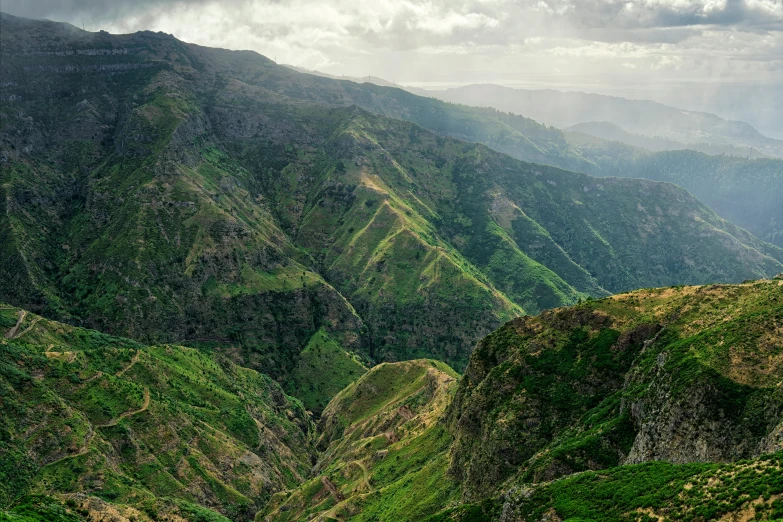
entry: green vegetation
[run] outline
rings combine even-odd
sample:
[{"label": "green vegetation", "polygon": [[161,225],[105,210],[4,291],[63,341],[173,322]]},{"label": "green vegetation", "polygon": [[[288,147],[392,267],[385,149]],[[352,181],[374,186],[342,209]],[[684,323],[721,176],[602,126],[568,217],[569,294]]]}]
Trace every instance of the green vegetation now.
[{"label": "green vegetation", "polygon": [[[462,378],[441,361],[421,360],[376,365],[337,394],[323,410],[317,432],[299,401],[287,397],[272,380],[207,353],[172,345],[153,346],[56,323],[12,307],[0,307],[0,392],[3,399],[0,420],[0,497],[3,520],[77,520],[104,515],[145,521],[168,515],[209,522],[225,520],[291,521],[314,517],[339,520],[496,520],[502,514],[528,520],[714,520],[724,516],[756,520],[780,519],[783,488],[780,451],[783,308],[783,281],[772,279],[733,285],[646,289],[513,320],[479,343]],[[359,364],[322,330],[308,344],[301,361],[324,357]]]},{"label": "green vegetation", "polygon": [[555,515],[565,520],[621,522],[621,521],[658,522],[719,520],[726,516],[730,520],[783,520],[783,474],[781,470],[783,455],[777,453],[751,461],[742,461],[730,464],[703,463],[679,464],[656,462],[619,467],[601,472],[589,472],[533,487],[512,488],[503,501],[491,500],[478,504],[460,506],[428,518],[428,522],[488,520],[497,518],[502,510],[522,520],[540,520],[547,515]]},{"label": "green vegetation", "polygon": [[327,519],[367,521],[378,520],[420,520],[455,502],[458,497],[458,486],[446,473],[451,436],[440,420],[456,385],[456,374],[444,364],[433,360],[416,360],[400,363],[385,363],[375,367],[336,396],[324,411],[318,445],[323,450],[315,469],[315,476],[293,491],[278,493],[255,520],[276,521],[293,521],[315,516]]},{"label": "green vegetation", "polygon": [[[307,379],[291,382],[293,373],[316,367],[299,356],[314,336],[323,331],[344,349],[371,363],[433,357],[462,370],[476,341],[511,318],[639,287],[743,281],[783,272],[783,252],[725,221],[677,187],[642,180],[602,179],[522,162],[463,139],[479,142],[526,159],[581,170],[596,164],[555,130],[511,114],[445,103],[399,90],[300,74],[260,56],[188,45],[168,36],[145,32],[128,35],[95,34],[48,22],[2,16],[3,78],[0,120],[4,161],[0,178],[0,266],[6,267],[0,299],[53,318],[150,343],[173,343],[222,351],[243,365],[271,374],[316,411],[346,382],[340,369],[328,389]],[[50,54],[50,48],[133,50],[126,53]]]},{"label": "green vegetation", "polygon": [[346,352],[338,342],[322,329],[317,332],[310,340],[305,348],[299,355],[299,360],[288,381],[287,389],[290,394],[300,398],[305,407],[312,412],[320,413],[337,393],[364,374],[368,369],[356,356]]},{"label": "green vegetation", "polygon": [[[299,520],[313,516],[343,520],[419,520],[429,516],[491,518],[507,508],[541,519],[683,518],[697,520],[753,509],[754,518],[775,518],[779,508],[783,303],[780,279],[724,287],[711,283],[753,280],[783,272],[783,251],[726,221],[675,185],[635,179],[598,178],[520,161],[459,137],[529,158],[585,170],[592,162],[557,131],[516,116],[447,104],[396,90],[300,75],[257,55],[190,46],[164,34],[105,35],[2,15],[3,54],[0,117],[0,276],[0,326],[0,516],[11,519],[246,520]],[[49,54],[49,49],[131,49],[126,53]],[[641,290],[608,298],[615,291],[686,283],[708,285]],[[317,432],[308,410],[321,415]]]},{"label": "green vegetation", "polygon": [[[314,427],[299,401],[286,396],[274,380],[207,353],[172,345],[147,346],[128,340],[61,324],[3,305],[0,310],[0,506],[12,520],[72,520],[88,513],[123,511],[125,516],[156,511],[178,513],[190,520],[213,522],[228,519],[243,520],[253,516],[277,489],[295,486],[309,472]],[[34,495],[58,495],[54,500]]]},{"label": "green vegetation", "polygon": [[[656,460],[678,463],[736,461],[779,450],[776,434],[781,427],[781,390],[783,342],[783,288],[777,279],[732,286],[717,285],[644,290],[600,300],[590,300],[571,308],[546,312],[537,317],[513,320],[478,344],[448,414],[456,434],[449,471],[462,482],[463,498],[474,502],[489,497],[510,484],[541,483],[580,472]],[[599,474],[579,477],[603,477]]]}]

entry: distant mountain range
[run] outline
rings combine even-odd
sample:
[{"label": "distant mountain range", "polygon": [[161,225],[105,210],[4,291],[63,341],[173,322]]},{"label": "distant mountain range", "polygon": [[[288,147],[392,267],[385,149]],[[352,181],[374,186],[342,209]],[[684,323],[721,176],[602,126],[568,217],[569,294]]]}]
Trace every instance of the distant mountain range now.
[{"label": "distant mountain range", "polygon": [[[783,159],[770,157],[782,142],[762,136],[747,124],[722,120],[716,116],[684,111],[651,102],[638,102],[605,96],[509,89],[496,86],[471,86],[441,92],[460,100],[460,105],[425,104],[418,98],[407,97],[397,90],[386,90],[385,97],[392,96],[400,103],[415,106],[417,110],[394,108],[386,103],[379,107],[380,97],[356,101],[365,108],[414,122],[428,129],[462,139],[479,142],[523,160],[547,164],[600,176],[640,177],[679,184],[708,204],[722,216],[779,246],[783,246]],[[694,134],[694,129],[707,128],[710,135],[717,137],[714,142],[688,142],[644,133],[644,123],[649,119],[653,128],[673,127],[666,118],[674,113],[673,122],[682,122],[675,135],[706,135],[701,130]],[[531,120],[530,114],[513,112],[526,108],[548,121],[559,113],[562,126],[573,125],[565,132]],[[633,134],[607,119],[615,113],[621,123],[630,122],[643,132]],[[589,119],[582,123],[570,115],[570,108],[588,118],[603,118],[597,121]],[[438,92],[413,90],[426,96],[439,96]],[[491,106],[495,108],[470,107],[472,103]],[[488,93],[498,93],[498,97],[481,98]],[[550,107],[561,97],[564,105]],[[628,108],[628,115],[620,114],[622,107]],[[590,108],[594,96],[596,108]],[[383,82],[376,78],[369,78],[374,82]]]},{"label": "distant mountain range", "polygon": [[783,141],[765,136],[745,122],[727,120],[710,113],[686,110],[647,100],[635,100],[599,94],[548,89],[535,90],[505,87],[492,84],[474,84],[442,90],[409,87],[374,76],[361,77],[337,76],[296,66],[287,66],[297,71],[330,78],[404,89],[415,94],[476,107],[487,107],[528,117],[546,125],[582,132],[613,141],[617,141],[654,151],[683,149],[688,148],[709,154],[725,154],[755,157],[783,157]]},{"label": "distant mountain range", "polygon": [[719,147],[751,148],[762,154],[779,158],[783,157],[783,141],[764,136],[750,125],[743,122],[726,120],[713,114],[685,110],[646,100],[633,100],[617,97],[579,92],[566,92],[551,90],[534,90],[516,89],[494,85],[469,85],[464,87],[438,91],[430,91],[428,95],[447,101],[476,106],[485,106],[526,116],[542,123],[562,128],[592,122],[608,122],[628,133],[653,138],[661,138],[689,145],[705,145],[716,147],[716,152],[721,153]]}]

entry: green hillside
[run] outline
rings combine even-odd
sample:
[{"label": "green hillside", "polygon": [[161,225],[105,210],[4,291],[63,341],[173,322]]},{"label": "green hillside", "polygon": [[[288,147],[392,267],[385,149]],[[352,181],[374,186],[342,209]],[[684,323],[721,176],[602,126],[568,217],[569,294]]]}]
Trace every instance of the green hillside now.
[{"label": "green hillside", "polygon": [[551,520],[554,515],[564,520],[590,520],[611,522],[634,521],[644,522],[659,521],[679,521],[690,522],[710,520],[783,520],[783,475],[781,469],[783,454],[777,453],[756,459],[732,463],[705,463],[677,464],[657,462],[625,466],[599,472],[587,472],[532,488],[528,487],[514,488],[507,493],[504,502],[489,501],[452,508],[426,519],[429,522],[469,522],[501,519],[502,515],[516,517],[520,520]]},{"label": "green hillside", "polygon": [[[462,378],[441,362],[422,360],[377,365],[340,391],[325,407],[316,428],[299,401],[290,398],[270,379],[203,351],[171,345],[151,346],[57,323],[7,305],[1,310],[0,421],[0,497],[3,520],[80,520],[90,516],[143,521],[179,516],[187,520],[331,520],[507,520],[509,515],[526,520],[751,520],[780,519],[783,406],[783,278],[741,284],[645,289],[512,320],[479,343]],[[347,356],[321,331],[309,344],[301,364],[322,352],[328,358]]]},{"label": "green hillside", "polygon": [[323,450],[315,467],[312,477],[295,490],[277,494],[263,512],[257,514],[256,521],[291,521],[312,519],[335,520],[420,520],[458,499],[458,490],[453,480],[446,476],[447,454],[451,436],[440,420],[457,384],[455,372],[443,364],[432,360],[417,360],[400,363],[378,365],[335,397],[323,413],[318,446]]},{"label": "green hillside", "polygon": [[101,512],[107,502],[121,510],[141,513],[140,520],[154,517],[154,512],[186,514],[188,509],[219,512],[234,520],[245,520],[261,508],[275,491],[298,484],[309,472],[315,429],[300,402],[285,395],[279,386],[269,378],[220,358],[194,349],[170,345],[149,346],[89,330],[70,327],[9,306],[1,306],[0,313],[0,501],[2,507],[23,505],[34,495],[54,495],[76,511]]},{"label": "green hillside", "polygon": [[367,368],[356,355],[346,352],[340,344],[322,329],[317,332],[299,354],[297,365],[289,377],[287,387],[290,394],[301,399],[304,406],[310,411],[321,412],[332,398],[347,386],[367,372]]},{"label": "green hillside", "polygon": [[[410,397],[412,389],[426,390],[408,375],[412,368],[426,368],[427,361],[378,366],[338,395],[325,410],[320,426],[320,456],[311,479],[295,490],[279,494],[257,520],[271,521],[316,518],[343,520],[641,520],[773,520],[781,517],[783,398],[779,384],[783,381],[783,279],[732,286],[718,285],[647,289],[513,320],[480,342],[462,379],[444,395],[445,401],[408,413],[399,396]],[[436,420],[421,432],[422,417]],[[423,438],[431,430],[438,438]]]},{"label": "green hillside", "polygon": [[[742,281],[783,272],[783,253],[722,219],[678,187],[641,180],[602,179],[518,161],[479,145],[441,136],[473,123],[494,136],[498,117],[395,90],[300,74],[253,53],[216,50],[185,44],[168,35],[146,32],[124,35],[85,32],[69,26],[2,15],[3,70],[0,140],[4,161],[0,166],[0,265],[6,268],[0,298],[36,313],[148,343],[172,343],[219,349],[237,362],[270,375],[298,393],[309,394],[314,382],[288,383],[312,337],[322,330],[342,347],[372,363],[432,357],[462,369],[475,342],[510,318],[642,286]],[[345,381],[336,381],[313,396],[301,395],[316,412]],[[535,122],[505,115],[517,141],[522,130],[539,129]],[[366,112],[350,103],[420,123],[428,128]]]},{"label": "green hillside", "polygon": [[462,478],[466,497],[485,494],[510,477],[539,482],[582,471],[652,460],[677,462],[708,461],[718,462],[751,458],[778,449],[777,433],[781,420],[781,349],[780,326],[783,319],[783,281],[775,280],[731,286],[684,287],[638,291],[510,322],[478,344],[452,406],[451,417],[458,434],[453,451],[452,470]]}]

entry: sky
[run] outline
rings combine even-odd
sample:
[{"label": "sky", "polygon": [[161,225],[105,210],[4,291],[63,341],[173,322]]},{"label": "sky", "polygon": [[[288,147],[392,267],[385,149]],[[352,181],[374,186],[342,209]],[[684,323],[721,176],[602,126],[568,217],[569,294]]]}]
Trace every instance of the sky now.
[{"label": "sky", "polygon": [[763,130],[783,118],[769,107],[783,105],[783,0],[287,0],[139,0],[122,2],[106,0],[2,0],[2,10],[15,15],[64,21],[91,30],[125,33],[145,29],[170,33],[183,40],[213,47],[254,50],[280,62],[340,75],[376,76],[408,85],[437,88],[473,83],[493,83],[522,87],[549,87],[654,99],[686,108],[716,112],[727,117],[743,116]]}]

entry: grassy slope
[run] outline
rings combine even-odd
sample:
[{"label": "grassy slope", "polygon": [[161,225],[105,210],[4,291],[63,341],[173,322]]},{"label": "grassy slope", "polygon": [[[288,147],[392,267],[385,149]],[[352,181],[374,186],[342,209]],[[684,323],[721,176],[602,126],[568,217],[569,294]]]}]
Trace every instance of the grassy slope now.
[{"label": "grassy slope", "polygon": [[686,188],[724,217],[767,241],[783,247],[781,188],[783,161],[774,159],[751,160],[734,156],[712,156],[692,151],[665,151],[653,153],[615,142],[594,138],[584,139],[538,123],[523,116],[490,108],[454,104],[415,95],[400,89],[330,79],[299,73],[284,67],[276,68],[269,64],[261,70],[251,55],[228,57],[223,51],[214,51],[213,59],[241,60],[244,65],[239,75],[244,80],[295,98],[340,105],[355,104],[372,112],[409,121],[436,133],[484,144],[518,159],[601,176],[616,176],[651,179],[675,183]]},{"label": "grassy slope", "polygon": [[[509,318],[640,286],[744,280],[779,272],[782,253],[726,222],[674,186],[638,181],[595,178],[516,161],[483,147],[436,135],[415,125],[344,107],[353,102],[391,116],[408,117],[446,135],[466,126],[500,141],[538,128],[536,122],[453,106],[391,90],[301,75],[254,54],[199,48],[161,34],[105,35],[3,17],[4,71],[3,95],[24,95],[2,105],[3,162],[0,174],[6,212],[0,218],[1,264],[15,268],[0,296],[38,312],[149,342],[174,342],[222,349],[240,362],[284,380],[297,364],[298,354],[322,327],[347,350],[360,351],[374,361],[434,357],[462,369],[474,342]],[[70,56],[46,55],[54,35],[78,51]],[[63,66],[92,68],[79,75],[58,72]],[[82,55],[81,48],[133,52]],[[553,130],[546,149],[559,150],[562,144]],[[78,97],[52,95],[56,92],[80,93]],[[37,45],[43,54],[28,54]]]},{"label": "grassy slope", "polygon": [[219,511],[233,519],[243,519],[254,514],[276,489],[297,484],[308,471],[314,428],[300,403],[284,395],[279,386],[268,377],[192,349],[169,345],[149,346],[88,330],[66,326],[5,305],[0,310],[1,351],[0,384],[3,398],[0,419],[0,501],[4,508],[16,504],[27,494],[67,494],[84,509],[85,498],[69,494],[83,493],[149,514],[177,502],[189,502]]},{"label": "grassy slope", "polygon": [[286,388],[290,394],[299,398],[307,409],[313,412],[320,413],[334,396],[344,388],[367,372],[367,368],[356,355],[346,352],[338,342],[322,329],[313,336],[299,355],[297,365],[289,377]]},{"label": "grassy slope", "polygon": [[325,410],[322,418],[319,445],[324,449],[316,466],[314,476],[296,489],[276,495],[257,520],[279,521],[298,520],[315,515],[338,520],[417,520],[436,512],[456,499],[457,485],[445,475],[450,434],[439,421],[456,385],[456,373],[441,363],[429,360],[418,360],[399,363],[385,363],[375,367],[336,396]]},{"label": "grassy slope", "polygon": [[783,318],[783,281],[775,280],[736,286],[687,287],[638,291],[511,322],[479,343],[450,411],[457,433],[450,470],[463,480],[463,493],[469,498],[482,498],[506,481],[541,482],[583,470],[610,468],[619,464],[659,460],[678,462],[736,460],[780,449],[776,434],[781,420],[779,383],[782,376],[780,331]]},{"label": "grassy slope", "polygon": [[[157,69],[125,75],[124,80],[108,76],[90,87],[86,100],[98,107],[104,97],[123,107],[131,97],[135,102],[108,141],[65,139],[32,156],[18,157],[2,170],[2,186],[10,201],[2,232],[11,238],[3,247],[10,266],[19,266],[4,295],[43,313],[147,341],[233,345],[237,358],[252,366],[281,376],[291,369],[296,354],[320,327],[325,327],[345,345],[353,346],[362,323],[345,299],[308,266],[310,259],[290,243],[258,196],[251,174],[218,147],[210,135],[203,111],[181,79]],[[50,103],[53,132],[65,132],[68,122],[56,118],[68,105]],[[5,128],[23,124],[15,113],[5,123]],[[98,122],[89,122],[96,130],[105,127]],[[65,84],[74,87],[74,78],[67,78]]]},{"label": "grassy slope", "polygon": [[555,516],[563,520],[582,521],[693,522],[709,520],[782,520],[783,515],[783,454],[778,453],[757,459],[733,463],[705,463],[677,464],[654,462],[619,467],[599,472],[588,472],[537,486],[512,489],[502,500],[493,500],[453,508],[428,518],[428,522],[475,522],[499,519],[501,512],[526,520],[551,520]]}]

